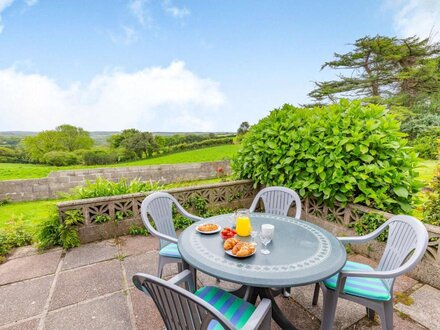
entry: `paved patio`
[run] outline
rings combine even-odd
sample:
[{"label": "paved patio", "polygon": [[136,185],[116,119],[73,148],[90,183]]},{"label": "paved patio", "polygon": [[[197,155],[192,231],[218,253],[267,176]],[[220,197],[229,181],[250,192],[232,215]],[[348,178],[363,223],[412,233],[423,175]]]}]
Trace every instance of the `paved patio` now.
[{"label": "paved patio", "polygon": [[[6,263],[0,265],[0,329],[22,330],[29,329],[163,329],[161,319],[152,301],[132,286],[131,276],[137,271],[155,274],[158,256],[157,242],[153,237],[127,236],[114,240],[110,240],[84,245],[66,252],[60,249],[54,249],[39,255],[31,246],[16,250]],[[395,305],[395,316],[394,323],[396,329],[440,329],[440,291],[403,275],[396,283],[395,290],[399,296]],[[282,308],[296,326],[300,329],[319,329],[322,298],[316,308],[311,306],[313,286],[292,289],[292,297],[288,299],[277,297]],[[356,304],[341,300],[338,306],[335,329],[380,329],[379,321],[369,321],[366,317],[364,308]],[[215,280],[207,275],[199,274],[199,285],[215,284]],[[349,259],[374,264],[371,260],[359,255],[351,255]],[[176,267],[169,265],[164,275],[169,276],[176,272]],[[221,281],[221,286],[234,287],[234,284]],[[273,329],[280,329],[274,324]]]}]

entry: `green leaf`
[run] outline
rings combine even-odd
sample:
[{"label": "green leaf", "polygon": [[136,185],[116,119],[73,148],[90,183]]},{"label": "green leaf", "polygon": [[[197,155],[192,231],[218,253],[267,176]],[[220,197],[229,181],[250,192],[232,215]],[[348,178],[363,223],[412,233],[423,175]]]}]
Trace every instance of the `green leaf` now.
[{"label": "green leaf", "polygon": [[375,159],[370,155],[363,155],[359,158],[362,160],[367,163],[369,163]]},{"label": "green leaf", "polygon": [[393,190],[396,194],[398,196],[403,198],[407,198],[408,196],[408,191],[405,187],[399,186],[401,187],[397,187],[393,188]]}]

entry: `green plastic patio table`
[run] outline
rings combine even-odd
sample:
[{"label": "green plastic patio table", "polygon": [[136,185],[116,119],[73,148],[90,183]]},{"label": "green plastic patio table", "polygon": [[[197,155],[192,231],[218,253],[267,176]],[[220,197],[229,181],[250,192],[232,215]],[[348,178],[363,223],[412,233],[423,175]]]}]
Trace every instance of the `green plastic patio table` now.
[{"label": "green plastic patio table", "polygon": [[[250,217],[253,228],[259,229],[262,224],[268,223],[274,225],[275,229],[273,240],[268,246],[271,253],[267,255],[261,254],[261,244],[257,238],[257,250],[255,254],[246,258],[236,258],[226,254],[223,248],[223,240],[219,233],[208,235],[199,233],[195,229],[200,222],[194,224],[183,231],[178,240],[178,248],[183,259],[188,267],[196,269],[220,279],[244,285],[241,290],[237,290],[236,294],[243,296],[245,291],[247,300],[255,304],[257,297],[272,299],[272,317],[282,329],[296,329],[285,316],[273,298],[281,292],[282,288],[300,286],[318,282],[332,276],[341,270],[346,261],[346,252],[344,247],[337,238],[327,231],[317,225],[290,217],[259,213],[251,213]],[[223,227],[231,227],[231,213],[212,217],[203,222],[215,223]],[[252,240],[249,238],[238,238],[242,240]]]}]

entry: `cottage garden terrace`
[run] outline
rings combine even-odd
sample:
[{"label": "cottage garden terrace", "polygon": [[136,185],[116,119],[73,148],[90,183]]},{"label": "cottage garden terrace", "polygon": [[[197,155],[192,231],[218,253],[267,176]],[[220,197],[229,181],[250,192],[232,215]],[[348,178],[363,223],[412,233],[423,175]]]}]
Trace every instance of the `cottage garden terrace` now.
[{"label": "cottage garden terrace", "polygon": [[[66,249],[97,240],[111,239],[128,233],[146,235],[139,218],[139,206],[148,191],[166,189],[177,198],[180,203],[193,212],[204,217],[219,213],[227,213],[239,207],[248,207],[256,193],[262,186],[279,185],[291,187],[301,193],[303,218],[318,225],[338,236],[367,234],[375,229],[393,214],[416,212],[425,221],[430,237],[430,242],[423,261],[410,275],[415,280],[439,288],[439,227],[430,224],[437,224],[438,176],[433,179],[435,161],[427,162],[431,168],[421,164],[405,141],[394,118],[386,113],[382,107],[345,101],[324,109],[315,109],[313,114],[307,109],[298,109],[287,105],[274,111],[251,129],[244,138],[237,154],[232,161],[233,179],[245,179],[237,181],[229,178],[229,167],[223,163],[212,163],[212,174],[215,178],[206,186],[193,186],[204,182],[191,182],[192,187],[178,187],[151,182],[113,183],[103,180],[76,189],[68,200],[56,201],[58,209],[50,218],[42,220],[34,239],[41,249],[60,245]],[[4,236],[7,250],[15,245],[24,245],[32,239],[19,223]],[[383,242],[387,237],[380,237],[378,241],[363,247],[349,247],[349,252],[358,253],[378,261],[383,249]],[[50,309],[30,316],[29,322],[37,319],[50,325],[55,313]],[[174,225],[178,230],[186,228],[190,223],[184,218],[176,216]],[[416,328],[421,326],[430,327],[426,320],[413,316],[414,323],[408,323]],[[427,180],[422,184],[417,183],[416,166],[426,171],[421,178]],[[402,297],[418,290],[414,281],[410,283]],[[18,206],[24,204],[13,203],[0,206],[0,212]],[[402,313],[412,313],[411,302],[398,310]],[[119,245],[114,254],[124,263],[122,249]],[[3,266],[14,265],[15,255]],[[422,194],[418,189],[429,186],[428,193]],[[55,272],[56,276],[64,276],[63,270]],[[416,195],[425,197],[421,202],[416,199]],[[15,242],[7,242],[15,234]],[[354,326],[355,322],[348,322],[345,326]],[[34,203],[56,203],[44,201]],[[75,254],[74,249],[67,256]],[[28,319],[21,317],[23,323]],[[86,299],[85,303],[94,303]]]}]

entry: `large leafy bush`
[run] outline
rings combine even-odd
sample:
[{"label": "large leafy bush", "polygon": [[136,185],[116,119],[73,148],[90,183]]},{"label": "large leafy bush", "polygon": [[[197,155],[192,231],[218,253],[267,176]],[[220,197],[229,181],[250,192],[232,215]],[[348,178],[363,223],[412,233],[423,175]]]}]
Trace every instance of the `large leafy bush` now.
[{"label": "large leafy bush", "polygon": [[384,107],[376,105],[363,105],[359,102],[343,100],[339,103],[315,109],[302,109],[287,105],[273,111],[268,116],[252,127],[243,140],[242,147],[233,161],[233,170],[238,177],[252,179],[258,184],[288,186],[298,191],[301,196],[312,196],[331,205],[335,202],[346,203],[359,203],[391,212],[409,211],[412,196],[418,189],[414,171],[416,157],[411,148],[406,146],[407,141],[399,130],[399,123]]},{"label": "large leafy bush", "polygon": [[440,127],[438,128],[433,128],[418,135],[418,137],[410,142],[416,152],[418,153],[419,157],[426,159],[438,159],[439,154],[438,150],[440,146]]}]

